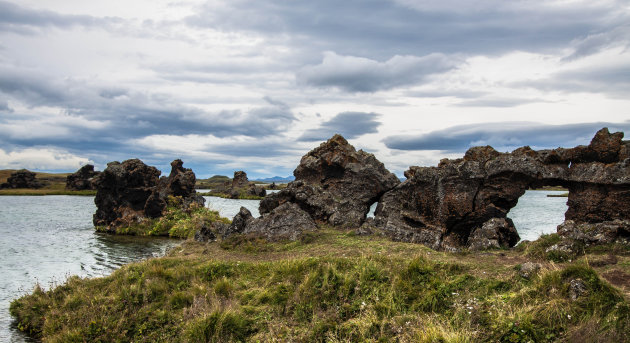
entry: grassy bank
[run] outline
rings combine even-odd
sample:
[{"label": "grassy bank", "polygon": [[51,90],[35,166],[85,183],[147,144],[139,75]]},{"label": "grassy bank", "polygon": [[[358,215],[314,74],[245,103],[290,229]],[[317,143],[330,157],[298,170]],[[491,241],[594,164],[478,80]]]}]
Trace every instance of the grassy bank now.
[{"label": "grassy bank", "polygon": [[96,196],[96,190],[90,190],[72,191],[63,189],[45,188],[40,189],[4,189],[0,190],[0,196],[33,196],[56,195],[62,195],[85,196]]},{"label": "grassy bank", "polygon": [[[199,194],[203,196],[213,196],[228,199],[233,199],[231,195],[231,194],[222,193],[218,192],[200,192]],[[241,192],[238,197],[237,199],[246,200],[262,200],[264,197],[246,194],[245,192]]]},{"label": "grassy bank", "polygon": [[[539,253],[556,238],[551,236],[514,250],[454,254],[433,251],[420,245],[394,242],[377,236],[360,237],[352,233],[326,229],[306,237],[300,242],[268,243],[248,236],[207,244],[187,241],[167,256],[124,266],[108,277],[92,279],[71,278],[64,284],[48,292],[36,287],[34,292],[13,302],[10,309],[20,329],[41,337],[47,342],[226,342],[230,341],[373,342],[521,342],[584,341],[621,342],[630,340],[630,308],[626,299],[629,289],[615,287],[603,278],[610,274],[630,276],[630,257],[627,250],[619,249],[614,264],[592,264],[604,257],[597,251],[561,264],[552,262]],[[540,272],[525,280],[518,271],[523,263],[536,258],[542,265]],[[577,280],[583,285],[583,293],[572,299],[572,284]]]},{"label": "grassy bank", "polygon": [[[13,189],[0,189],[0,196],[6,195],[17,196],[32,196],[55,195],[65,195],[88,196],[92,196],[96,195],[96,190],[88,190],[74,191],[65,189],[66,179],[69,173],[46,173],[36,172],[36,179],[44,184],[43,188],[33,189],[29,188]],[[8,177],[17,170],[0,170],[0,183],[6,182]]]}]

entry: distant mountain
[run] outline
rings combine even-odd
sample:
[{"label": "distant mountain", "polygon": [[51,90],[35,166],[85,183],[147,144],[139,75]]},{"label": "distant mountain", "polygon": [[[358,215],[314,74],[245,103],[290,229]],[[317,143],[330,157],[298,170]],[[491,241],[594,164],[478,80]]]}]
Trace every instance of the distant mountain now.
[{"label": "distant mountain", "polygon": [[280,176],[275,176],[268,178],[254,180],[256,181],[270,183],[274,182],[277,183],[287,183],[295,180],[295,177],[293,176],[282,177]]}]

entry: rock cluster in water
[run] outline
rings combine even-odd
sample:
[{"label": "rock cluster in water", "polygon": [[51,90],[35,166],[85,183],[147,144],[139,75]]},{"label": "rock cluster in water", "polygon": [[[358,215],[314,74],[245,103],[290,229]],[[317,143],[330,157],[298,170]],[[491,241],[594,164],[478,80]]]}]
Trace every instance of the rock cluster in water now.
[{"label": "rock cluster in water", "polygon": [[[574,237],[591,242],[627,241],[630,235],[630,142],[622,140],[623,133],[611,133],[605,128],[597,132],[589,145],[569,149],[533,150],[526,146],[509,153],[501,153],[489,146],[470,148],[463,158],[453,160],[443,159],[437,167],[412,167],[404,173],[408,179],[401,183],[371,154],[355,150],[343,137],[336,135],[304,156],[294,172],[296,179],[280,192],[266,196],[260,203],[261,218],[253,218],[248,211],[239,213],[226,233],[259,233],[270,239],[276,239],[275,231],[281,236],[295,239],[301,232],[314,229],[315,225],[324,224],[340,227],[361,227],[360,232],[380,231],[394,240],[424,244],[435,249],[456,250],[462,247],[477,249],[514,246],[520,239],[512,221],[506,215],[526,189],[549,185],[569,188],[568,209],[565,215],[566,220],[559,232],[561,236]],[[373,202],[378,202],[374,220],[366,221],[366,215]],[[295,232],[290,234],[291,221]]]},{"label": "rock cluster in water", "polygon": [[96,188],[95,181],[100,172],[94,171],[94,166],[90,164],[87,164],[72,174],[67,176],[66,183],[66,189],[79,191],[80,190],[95,190]]},{"label": "rock cluster in water", "polygon": [[231,182],[227,181],[222,186],[212,190],[214,194],[215,193],[221,193],[226,195],[231,198],[236,199],[248,196],[263,197],[266,195],[266,191],[263,187],[252,184],[249,182],[247,175],[244,171],[235,171],[234,176]]},{"label": "rock cluster in water", "polygon": [[23,169],[12,173],[9,177],[5,183],[0,184],[0,189],[11,189],[24,188],[35,189],[44,187],[46,185],[44,183],[36,179],[36,173],[30,171],[25,169]]},{"label": "rock cluster in water", "polygon": [[178,196],[182,198],[185,207],[195,203],[203,206],[205,200],[197,194],[194,188],[196,179],[193,171],[182,167],[183,163],[179,158],[171,163],[172,170],[169,176],[160,178],[161,173],[157,168],[144,164],[140,159],[132,159],[121,162],[111,162],[95,181],[97,192],[95,199],[97,210],[93,218],[94,226],[105,226],[112,230],[117,227],[128,226],[141,222],[147,218],[155,218],[161,216],[167,205],[167,197],[172,196]]}]

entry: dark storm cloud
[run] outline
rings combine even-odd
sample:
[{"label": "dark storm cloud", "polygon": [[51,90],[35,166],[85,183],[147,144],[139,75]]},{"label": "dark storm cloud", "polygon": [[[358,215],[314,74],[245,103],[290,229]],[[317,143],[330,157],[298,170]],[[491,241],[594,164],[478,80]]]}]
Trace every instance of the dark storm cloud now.
[{"label": "dark storm cloud", "polygon": [[215,1],[209,2],[186,20],[190,26],[207,27],[228,31],[246,31],[273,35],[278,39],[290,39],[296,45],[316,51],[334,51],[343,55],[361,56],[383,60],[395,55],[411,55],[422,56],[438,51],[444,53],[466,52],[471,54],[484,53],[496,54],[514,50],[538,51],[554,50],[569,43],[579,37],[583,38],[595,33],[604,32],[627,22],[627,13],[618,11],[620,6],[597,5],[573,6],[557,4],[522,2],[461,2],[448,6],[433,2],[410,2],[408,6],[389,0],[349,0],[341,2],[336,0],[311,1],[307,0],[290,1],[276,0],[259,1],[231,0],[219,4]]},{"label": "dark storm cloud", "polygon": [[630,132],[630,121],[620,123],[598,122],[561,125],[547,125],[529,122],[508,122],[484,123],[454,126],[449,128],[413,136],[409,135],[390,136],[383,140],[387,148],[402,150],[438,150],[456,152],[462,152],[473,146],[490,145],[498,149],[504,148],[514,148],[527,145],[537,148],[571,147],[581,144],[588,144],[596,132],[603,127],[608,127],[611,132],[622,131],[626,133]]},{"label": "dark storm cloud", "polygon": [[454,59],[441,54],[431,54],[423,57],[407,56],[396,56],[384,62],[380,62],[364,58],[348,56],[340,56],[332,52],[326,52],[321,64],[302,68],[297,75],[298,82],[317,87],[337,87],[350,92],[371,92],[389,89],[401,86],[417,84],[430,75],[445,72],[455,67],[457,63]]},{"label": "dark storm cloud", "polygon": [[75,26],[101,26],[120,21],[119,19],[111,18],[98,18],[86,15],[66,15],[46,10],[39,10],[20,6],[10,2],[0,1],[0,31],[10,31],[29,34],[34,32],[35,29],[49,27],[67,28]]},{"label": "dark storm cloud", "polygon": [[377,119],[382,115],[375,113],[353,112],[342,112],[325,122],[323,122],[319,128],[307,130],[299,139],[301,141],[315,141],[326,140],[338,133],[348,139],[355,138],[368,133],[376,133],[381,123]]}]

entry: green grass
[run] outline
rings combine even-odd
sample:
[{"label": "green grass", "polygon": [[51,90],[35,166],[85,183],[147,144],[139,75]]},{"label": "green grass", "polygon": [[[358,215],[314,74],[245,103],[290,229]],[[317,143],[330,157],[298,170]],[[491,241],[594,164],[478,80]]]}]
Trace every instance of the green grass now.
[{"label": "green grass", "polygon": [[209,226],[213,223],[218,222],[229,224],[230,220],[220,216],[218,212],[209,209],[203,206],[195,204],[186,209],[182,209],[180,197],[169,197],[168,205],[162,217],[154,219],[148,218],[131,226],[115,228],[113,232],[107,227],[96,227],[96,231],[123,235],[146,236],[166,236],[174,238],[181,238],[185,239],[194,237],[195,232],[199,231],[204,225]]},{"label": "green grass", "polygon": [[[621,342],[630,340],[630,308],[622,293],[604,280],[582,260],[560,264],[544,264],[539,274],[528,280],[519,276],[515,267],[528,259],[525,252],[516,250],[460,254],[437,252],[416,244],[393,242],[380,237],[364,237],[324,228],[303,241],[271,243],[251,237],[207,244],[187,241],[166,256],[124,266],[108,277],[92,279],[71,278],[64,284],[47,292],[37,287],[33,293],[12,302],[10,310],[17,320],[19,328],[49,342],[242,342],[298,341],[303,342],[538,342],[599,340],[605,342]],[[571,301],[569,285],[575,278],[583,281],[587,293]]]},{"label": "green grass", "polygon": [[[65,189],[66,179],[69,173],[60,173],[56,174],[52,173],[44,173],[36,172],[36,179],[44,183],[44,187],[37,189],[0,189],[0,196],[33,196],[56,195],[96,196],[96,190],[88,190],[74,191]],[[0,170],[0,183],[5,183],[7,178],[16,170]]]},{"label": "green grass", "polygon": [[75,191],[60,189],[40,188],[42,189],[4,189],[0,190],[0,196],[34,196],[57,195],[61,195],[84,196],[96,196],[96,190],[85,190]]}]

